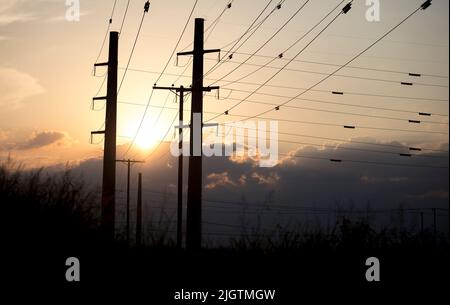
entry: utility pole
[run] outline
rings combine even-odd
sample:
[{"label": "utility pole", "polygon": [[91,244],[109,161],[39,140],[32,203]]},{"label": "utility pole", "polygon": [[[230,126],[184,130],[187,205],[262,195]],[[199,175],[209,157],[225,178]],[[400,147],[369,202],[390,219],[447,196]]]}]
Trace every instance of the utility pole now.
[{"label": "utility pole", "polygon": [[107,63],[96,63],[93,67],[104,66],[108,66],[107,96],[93,98],[93,101],[100,100],[106,100],[105,129],[102,131],[95,131],[91,133],[91,136],[95,134],[104,134],[105,138],[104,145],[103,170],[102,191],[101,218],[101,223],[102,231],[108,240],[114,240],[115,220],[115,194],[116,170],[115,166],[116,154],[116,133],[117,111],[117,82],[118,60],[118,46],[119,32],[110,32],[109,51],[109,58]]},{"label": "utility pole", "polygon": [[137,163],[144,163],[144,161],[139,161],[133,160],[127,159],[129,160],[116,160],[116,162],[125,163],[127,164],[127,183],[126,212],[126,235],[127,245],[130,245],[130,183],[131,169],[131,165]]},{"label": "utility pole", "polygon": [[[203,115],[203,92],[217,89],[220,87],[203,87],[203,78],[204,54],[217,52],[221,49],[204,50],[204,19],[196,17],[195,22],[194,47],[193,51],[178,53],[176,56],[193,55],[193,64],[192,85],[191,89],[192,93],[190,140],[190,153],[189,160],[188,183],[187,214],[186,248],[190,250],[197,250],[201,249],[201,240],[202,230],[201,226],[202,220],[202,141]],[[194,125],[196,117],[201,117],[198,128]]]},{"label": "utility pole", "polygon": [[179,124],[178,128],[179,132],[179,146],[178,146],[180,154],[178,158],[178,174],[177,207],[177,248],[180,249],[182,248],[182,236],[183,202],[182,192],[183,180],[183,136],[182,136],[184,125],[183,127],[184,99],[185,92],[189,92],[192,90],[189,88],[185,88],[183,85],[178,88],[174,87],[162,87],[154,86],[153,89],[162,90],[169,90],[175,92],[175,94],[179,95]]},{"label": "utility pole", "polygon": [[140,247],[142,243],[142,175],[143,174],[139,173],[138,180],[138,194],[137,203],[136,224],[136,247]]}]

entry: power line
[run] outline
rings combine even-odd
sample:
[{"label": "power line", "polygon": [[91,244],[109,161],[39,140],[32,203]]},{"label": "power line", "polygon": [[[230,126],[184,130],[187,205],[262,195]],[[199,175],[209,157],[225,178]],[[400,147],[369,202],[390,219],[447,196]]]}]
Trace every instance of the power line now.
[{"label": "power line", "polygon": [[[284,135],[312,138],[324,140],[330,140],[340,142],[352,143],[377,146],[384,147],[398,148],[411,151],[426,151],[447,153],[449,152],[445,150],[429,149],[427,148],[411,147],[399,145],[384,144],[378,143],[359,141],[344,139],[328,137],[322,137],[310,135],[284,132],[278,132],[279,134]],[[145,106],[145,104],[122,101],[117,102],[121,104],[140,106]],[[445,158],[447,157],[439,156],[415,155],[410,156],[417,156],[433,158]],[[213,112],[204,111],[204,113],[214,115],[219,113]],[[165,107],[165,109],[177,110],[177,108],[173,107]],[[368,150],[366,151],[373,152],[379,152],[384,153],[384,151]],[[152,105],[150,107],[158,108],[162,108],[162,106]],[[293,142],[299,144],[305,144],[316,145],[302,142]],[[248,129],[252,128],[247,128],[235,126],[235,128]],[[396,154],[398,155],[400,153],[394,152],[385,152],[387,153]],[[223,126],[227,126],[227,124],[219,123],[219,125]],[[289,141],[280,140],[280,142],[287,142]],[[163,139],[169,134],[167,132]],[[189,111],[189,109],[185,109],[185,111]],[[353,150],[353,148],[345,148],[349,149]]]},{"label": "power line", "polygon": [[[307,92],[316,92],[327,93],[335,95],[345,95],[366,96],[371,97],[386,98],[408,100],[430,101],[435,102],[448,102],[448,99],[443,99],[423,97],[402,96],[381,94],[375,94],[363,92],[345,91],[339,91],[316,89],[311,89]],[[270,87],[282,89],[302,90],[306,90],[307,88],[291,86],[279,85],[265,84],[264,87]],[[130,68],[129,71],[144,73],[155,74],[159,74],[159,72],[144,69]],[[261,83],[240,81],[235,83],[246,85],[258,86],[262,85]],[[240,91],[240,90],[233,88],[221,87],[221,89],[225,89],[235,91]],[[164,73],[164,75],[173,76],[179,76],[179,74]],[[212,78],[203,78],[206,80],[212,81],[216,81],[218,79]],[[255,94],[267,95],[269,94],[257,92]],[[183,76],[182,77],[189,78],[192,76]],[[253,92],[251,91],[242,91],[240,92]],[[228,79],[223,81],[229,81]]]},{"label": "power line", "polygon": [[[367,70],[367,71],[382,72],[397,74],[401,74],[406,76],[417,77],[421,77],[421,76],[438,78],[447,79],[450,77],[448,76],[433,74],[420,73],[408,71],[404,71],[385,69],[349,65],[344,68],[350,69]],[[303,60],[283,57],[279,60],[285,61],[289,61],[303,63],[321,65],[338,67],[342,65],[338,64],[322,62]],[[255,54],[254,57],[267,58],[273,59],[273,56],[256,54]],[[247,56],[252,54],[250,53],[238,52],[233,53],[239,55],[243,55]]]},{"label": "power line", "polygon": [[[384,34],[366,48],[357,54],[344,64],[327,76],[294,97],[282,103],[273,109],[268,110],[260,113],[253,117],[258,117],[267,113],[275,110],[279,110],[279,107],[285,105],[291,101],[307,92],[322,83],[333,75],[338,72],[346,66],[351,63],[374,46],[385,37],[391,33],[421,9],[423,10],[426,9],[429,2],[427,1],[415,10],[405,18],[399,23]],[[228,111],[223,114],[228,114],[229,110],[233,109],[243,102],[245,99],[232,106]],[[282,69],[273,76],[267,81],[265,83],[269,82],[275,76],[279,73]],[[254,91],[255,92],[261,88],[264,84]],[[385,127],[384,130],[388,130]],[[324,31],[323,29],[321,33]],[[296,58],[297,56],[293,57]],[[382,130],[381,128],[378,129]]]},{"label": "power line", "polygon": [[[205,33],[211,30],[211,32],[214,31],[215,27],[216,27],[218,22],[226,11],[231,8],[233,3],[234,3],[234,0],[230,0],[232,1],[228,1],[228,3],[221,12],[213,21],[205,30]],[[193,42],[190,43],[181,50],[184,51],[191,47],[193,44]],[[207,36],[209,37],[209,36],[211,33]]]},{"label": "power line", "polygon": [[[333,23],[338,19],[338,17],[345,13],[346,14],[351,8],[351,4],[353,0],[347,4],[342,10],[342,11],[333,18],[317,35],[298,52],[294,57],[295,58],[297,57],[308,47]],[[225,112],[225,114],[239,105],[244,101],[250,97],[265,85],[268,83],[280,73],[284,68],[288,66],[291,62],[288,62],[268,79],[250,94],[247,96],[241,101],[237,103],[230,108]],[[222,114],[218,116],[213,118],[214,119],[218,117],[222,116]]]},{"label": "power line", "polygon": [[[288,211],[311,212],[320,212],[343,213],[359,213],[363,214],[368,213],[387,213],[403,211],[406,212],[418,212],[435,209],[444,212],[449,212],[449,209],[428,207],[424,208],[404,208],[404,207],[380,209],[348,209],[324,207],[316,207],[311,203],[307,203],[310,205],[294,205],[284,202],[277,202],[279,203],[271,202],[239,201],[210,198],[208,197],[203,200],[207,203],[220,204],[224,204],[225,206],[213,206],[219,208],[230,208],[229,205],[235,206],[239,206],[245,209],[254,209],[259,208],[276,211]],[[176,194],[150,189],[145,189],[142,191],[160,195],[169,196],[173,196]],[[159,206],[160,207],[154,206],[154,208],[163,209],[176,209],[175,207]],[[125,194],[126,190],[117,190]],[[159,202],[156,200],[151,200],[154,202]]]},{"label": "power line", "polygon": [[128,0],[127,3],[126,7],[122,21],[120,29],[119,34],[121,34],[123,29],[126,18],[128,12],[130,1],[131,0]]},{"label": "power line", "polygon": [[102,43],[101,46],[99,53],[95,61],[96,64],[98,62],[104,48],[104,46],[106,42],[113,19],[114,14],[117,2],[117,0],[114,0],[112,11],[110,17],[108,21],[108,26]]},{"label": "power line", "polygon": [[402,167],[419,168],[442,169],[448,169],[448,166],[447,166],[420,165],[415,164],[395,163],[384,162],[372,161],[363,160],[343,159],[327,158],[323,157],[311,156],[295,154],[291,155],[291,154],[280,153],[279,155],[282,155],[297,158],[303,158],[317,160],[328,161],[334,163],[352,163],[370,165],[380,165],[385,166]]},{"label": "power line", "polygon": [[[288,23],[304,8],[309,1],[307,1],[302,5],[301,5],[297,11],[264,43],[255,51],[246,58],[243,62],[239,63],[237,67],[236,67],[213,83],[214,84],[222,80],[226,77],[230,75],[238,69],[245,64],[275,37],[279,32],[283,30]],[[261,69],[269,64],[278,58],[281,58],[283,53],[287,52],[289,50],[302,40],[312,31],[319,25],[336,9],[346,0],[342,0],[338,5],[329,12],[326,16],[322,18],[320,22],[315,25],[302,36],[293,44],[287,49],[271,60],[260,68]],[[252,73],[240,78],[235,81],[241,80],[258,71],[258,69]],[[227,85],[234,83],[235,82],[231,82]]]},{"label": "power line", "polygon": [[[337,127],[341,127],[347,129],[368,129],[375,130],[392,131],[407,132],[414,133],[437,134],[448,135],[448,132],[435,131],[421,130],[415,130],[392,128],[383,127],[367,126],[363,126],[348,124],[349,125],[323,122],[311,121],[306,121],[289,119],[277,118],[264,117],[259,115],[255,116],[244,115],[232,114],[226,114],[230,116],[241,117],[245,119],[250,119],[257,118],[269,120],[275,120],[283,122],[303,124],[319,125],[324,126]],[[216,113],[218,115],[206,121],[208,122],[218,117],[223,115],[223,113]],[[420,121],[409,120],[409,123],[420,123]],[[272,107],[270,110],[265,112],[266,113],[272,112]],[[241,121],[237,121],[232,123],[237,123]]]},{"label": "power line", "polygon": [[[263,69],[263,68],[278,69],[279,67],[274,66],[270,66],[270,63],[281,57],[277,56],[270,61],[265,64],[257,64],[245,62],[230,61],[224,62],[227,63],[238,64],[239,66],[243,65],[254,66],[259,67],[259,68],[237,79],[232,81],[228,81],[225,85],[226,86],[236,83],[250,76]],[[378,78],[363,77],[359,76],[339,74],[335,74],[334,77],[338,77],[365,80],[392,83],[399,85],[403,85],[401,80],[393,80]],[[284,68],[285,71],[297,72],[313,74],[324,75],[328,75],[327,73],[315,71],[298,69],[288,68]],[[432,84],[428,83],[412,82],[409,84],[416,86],[435,87],[444,88],[448,88],[448,85]],[[212,83],[214,84],[223,80],[223,78],[232,73],[230,73]],[[214,59],[206,58],[205,59],[210,61]]]},{"label": "power line", "polygon": [[[348,115],[362,117],[366,117],[379,119],[396,120],[396,121],[409,122],[408,118],[393,117],[387,116],[375,115],[356,113],[351,112],[339,111],[327,110],[318,108],[306,107],[289,105],[283,106],[287,108],[298,109],[320,112],[324,112],[336,114]],[[251,103],[276,106],[276,103],[265,102],[253,100],[247,100],[246,103]],[[422,120],[419,122],[423,123],[443,125],[447,125],[450,123],[446,122],[430,121],[426,120]],[[227,97],[227,100],[231,100],[240,101],[240,99]],[[418,114],[416,111],[412,113]]]},{"label": "power line", "polygon": [[[126,67],[119,86],[117,92],[117,94],[119,94],[126,76],[127,74],[128,69],[133,56],[136,45],[141,31],[143,23],[146,13],[148,13],[149,9],[150,3],[151,2],[147,1],[144,6],[144,10],[140,23],[134,42]],[[103,86],[105,81],[106,81],[106,74],[105,73],[105,77],[103,81],[101,86],[98,91],[97,94],[98,95]],[[103,124],[97,129],[100,130],[105,126],[105,122],[103,122]],[[108,117],[106,117],[107,121]]]},{"label": "power line", "polygon": [[[417,115],[424,115],[426,114],[430,116],[437,116],[448,117],[448,114],[444,114],[431,112],[421,111],[416,111],[394,108],[381,107],[373,106],[363,105],[347,103],[322,100],[316,99],[304,98],[295,98],[295,100],[312,102],[316,103],[320,103],[338,105],[350,106],[351,107],[363,108],[379,110],[396,112],[405,113],[409,113]],[[259,92],[256,94],[264,96],[282,98],[292,98],[291,96],[275,94],[263,93]],[[232,88],[230,91],[230,96],[232,92],[237,92],[250,93],[251,91]],[[233,98],[227,97],[225,99],[231,99]],[[287,105],[283,107],[289,107]]]},{"label": "power line", "polygon": [[[207,33],[209,31],[207,38],[206,36],[205,42],[207,41],[213,32],[218,23],[225,12],[226,10],[230,9],[233,2],[234,1],[230,1],[228,4],[222,11],[219,15],[213,22],[206,30]],[[156,119],[151,129],[153,130],[155,127],[160,118],[163,111],[164,110],[168,100],[168,98],[171,93],[169,92],[164,102],[163,106],[160,110]],[[189,58],[189,61],[182,73],[175,79],[173,83],[176,83],[182,77],[189,67],[190,66],[191,58]]]},{"label": "power line", "polygon": [[[413,154],[409,153],[410,151],[420,151],[421,149],[416,148],[415,150],[405,146],[401,147],[403,151],[407,150],[408,153],[378,150],[360,148],[350,147],[337,146],[322,144],[311,143],[282,139],[278,139],[278,142],[303,145],[313,146],[332,149],[339,149],[357,151],[374,153],[387,154],[399,156],[404,157],[418,157],[429,158],[444,159],[448,159],[448,156],[425,155],[423,154]],[[258,130],[254,128],[250,128],[234,126],[235,128],[240,129],[246,129],[256,131]],[[257,139],[258,137],[254,137],[247,135],[248,138],[252,138]],[[218,124],[224,126],[229,126],[226,124]]]},{"label": "power line", "polygon": [[[232,51],[240,41],[242,39],[252,30],[252,28],[257,21],[267,9],[273,1],[274,0],[269,0],[265,7],[263,9],[259,14],[253,21],[249,27],[247,29],[236,41],[229,51],[226,52],[225,57],[229,56],[230,52],[232,52]],[[219,60],[219,62],[214,65],[203,75],[205,76],[212,72],[213,71],[220,65],[221,65],[221,60]],[[262,20],[264,21],[275,11],[273,10]],[[256,30],[250,34],[253,35],[256,31]],[[258,29],[261,24],[262,25],[261,21],[258,27]]]},{"label": "power line", "polygon": [[122,87],[124,81],[127,74],[128,69],[132,59],[137,43],[142,27],[145,16],[148,11],[148,9],[144,9],[144,10],[138,29],[133,45],[132,49],[131,50],[130,55],[128,59],[127,64],[125,68],[124,73],[121,80],[118,90],[118,94],[119,93]]},{"label": "power line", "polygon": [[[155,82],[155,84],[160,80],[168,66],[175,52],[179,45],[188,25],[191,18],[197,5],[198,1],[199,0],[195,0],[187,20],[182,31],[174,48],[162,71],[159,75]],[[129,152],[134,144],[134,143],[141,128],[146,115],[154,92],[154,90],[152,89],[148,102],[141,119],[138,127],[132,141],[129,145],[125,153],[124,152],[124,157]]]}]

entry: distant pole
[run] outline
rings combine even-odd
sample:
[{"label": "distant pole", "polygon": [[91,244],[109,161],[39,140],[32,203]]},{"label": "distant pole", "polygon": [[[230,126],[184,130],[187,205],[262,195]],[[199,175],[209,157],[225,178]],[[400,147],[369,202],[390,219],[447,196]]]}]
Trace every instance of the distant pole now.
[{"label": "distant pole", "polygon": [[136,247],[140,247],[142,243],[142,175],[143,174],[139,173],[138,180],[138,192],[137,205],[136,232]]},{"label": "distant pole", "polygon": [[127,241],[127,245],[129,245],[130,239],[130,180],[131,164],[130,160],[128,160],[127,165],[127,188],[126,215],[126,227]]},{"label": "distant pole", "polygon": [[184,96],[186,91],[191,91],[191,89],[185,88],[181,85],[179,88],[175,87],[164,87],[154,86],[153,89],[162,90],[169,90],[179,94],[179,124],[178,128],[179,132],[179,148],[180,154],[178,158],[178,172],[177,207],[177,248],[180,249],[182,248],[182,236],[183,232],[182,228],[183,212],[183,198],[182,194],[183,180],[183,136],[182,136],[184,125],[183,126],[184,100]]},{"label": "distant pole", "polygon": [[103,170],[102,191],[101,218],[101,225],[102,231],[107,239],[114,240],[115,236],[115,194],[116,170],[115,166],[116,154],[117,94],[118,48],[119,32],[110,32],[109,51],[109,58],[107,63],[96,63],[93,67],[104,66],[108,66],[107,81],[107,95],[102,97],[95,97],[92,101],[101,100],[106,100],[105,130],[92,132],[91,135],[96,134],[104,134],[105,138],[104,145]]},{"label": "distant pole", "polygon": [[131,165],[135,163],[144,163],[144,161],[139,161],[133,160],[127,159],[129,160],[116,160],[116,162],[126,163],[127,165],[127,188],[126,209],[126,235],[127,245],[130,245],[130,183],[131,169]]},{"label": "distant pole", "polygon": [[[195,22],[194,47],[193,51],[179,53],[176,55],[193,55],[192,91],[190,141],[190,149],[188,179],[187,218],[186,247],[190,250],[201,250],[202,228],[202,157],[202,139],[203,117],[203,92],[219,88],[213,87],[203,88],[203,82],[204,54],[216,52],[220,52],[220,49],[204,50],[204,19],[196,17]],[[195,130],[194,120],[194,116],[200,115],[199,130]],[[199,140],[194,142],[194,138]],[[198,155],[193,155],[195,151]]]},{"label": "distant pole", "polygon": [[183,134],[183,118],[184,106],[183,108],[184,100],[184,87],[180,86],[179,115],[179,148],[180,154],[178,160],[178,179],[177,202],[177,248],[180,249],[182,248],[182,229],[183,207],[183,198],[182,194],[183,190],[182,191],[183,185]]}]

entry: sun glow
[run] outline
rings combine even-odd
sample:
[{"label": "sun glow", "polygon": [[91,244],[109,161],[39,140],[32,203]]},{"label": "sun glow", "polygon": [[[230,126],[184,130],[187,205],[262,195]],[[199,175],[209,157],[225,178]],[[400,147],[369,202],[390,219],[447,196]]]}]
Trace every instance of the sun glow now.
[{"label": "sun glow", "polygon": [[142,134],[137,136],[135,142],[137,147],[142,150],[149,150],[154,147],[155,147],[158,141],[158,140],[154,134],[152,133],[148,133],[150,134]]},{"label": "sun glow", "polygon": [[[150,131],[149,128],[142,128],[142,129],[135,138],[134,143],[135,148],[140,149],[138,150],[148,151],[154,148],[157,144],[159,140],[158,136],[154,131]],[[137,126],[130,125],[125,127],[126,131],[125,132],[125,138],[127,138],[127,142],[131,142],[134,138]]]}]

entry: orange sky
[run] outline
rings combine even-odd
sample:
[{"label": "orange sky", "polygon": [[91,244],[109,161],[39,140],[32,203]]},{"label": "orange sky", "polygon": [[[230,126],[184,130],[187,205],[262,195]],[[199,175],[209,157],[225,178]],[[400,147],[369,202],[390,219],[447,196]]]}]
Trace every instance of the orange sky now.
[{"label": "orange sky", "polygon": [[[8,153],[33,165],[63,163],[101,155],[102,145],[89,145],[89,132],[100,127],[104,119],[104,111],[90,111],[90,104],[101,83],[101,78],[91,76],[92,66],[97,56],[106,28],[113,1],[99,0],[93,1],[81,0],[81,22],[68,22],[64,18],[66,8],[64,0],[2,0],[0,6],[0,152],[3,157]],[[351,65],[448,76],[448,0],[435,0],[430,8],[417,14]],[[382,72],[345,69],[340,74],[400,81],[415,81],[444,87],[418,86],[406,87],[391,83],[333,77],[314,89],[320,89],[388,95],[420,97],[447,100],[440,101],[391,99],[362,96],[335,96],[321,92],[308,92],[304,98],[442,114],[448,114],[448,78],[423,77],[418,79]],[[349,14],[343,15],[297,58],[303,60],[342,64],[371,43],[420,5],[423,1],[402,0],[398,1],[381,1],[381,22],[366,22],[364,1],[356,1]],[[130,67],[136,69],[160,72],[174,47],[194,1],[169,0],[161,1],[154,0],[145,20]],[[448,141],[448,135],[372,130],[345,130],[338,128],[280,122],[280,130],[311,135],[350,139],[358,137],[365,137],[382,141],[397,141],[412,145],[435,148]],[[284,108],[267,116],[273,118],[368,126],[448,132],[448,124],[423,124],[416,126],[404,122],[306,110]],[[206,48],[221,48],[240,35],[268,2],[260,0],[235,0],[232,7],[223,16],[206,44]],[[275,56],[284,50],[337,4],[337,0],[315,1],[310,2],[300,14],[258,54]],[[281,9],[275,12],[239,51],[245,53],[252,53],[286,21],[304,1],[286,0]],[[127,75],[118,99],[123,102],[146,104],[157,74],[131,71]],[[132,1],[120,39],[119,66],[124,67],[128,59],[145,1]],[[141,142],[162,137],[169,126],[176,111],[171,109],[164,110],[154,129],[153,127],[161,109],[151,107],[144,121],[139,138]],[[133,136],[142,117],[143,107],[119,103],[118,136]],[[270,84],[306,88],[321,79],[324,75],[283,71]],[[416,119],[404,114],[303,101],[296,101],[289,104],[320,109]],[[193,16],[206,18],[206,26],[220,13],[228,1],[224,0],[200,0]],[[222,112],[235,104],[236,100],[218,100],[208,97],[205,101],[205,111]],[[233,112],[250,116],[271,107],[257,104],[244,103]],[[334,69],[326,66],[294,62],[288,68],[330,73]],[[113,31],[119,28],[127,1],[118,0],[112,26]],[[260,92],[294,97],[300,90],[265,87]],[[244,81],[262,83],[274,73],[275,69],[264,69]],[[212,79],[219,78],[232,69],[236,64],[226,63],[208,77]],[[178,51],[189,45],[193,38],[193,20],[183,38]],[[156,92],[150,105],[163,106],[168,92]],[[285,100],[255,94],[251,100],[280,103]],[[221,93],[222,97],[243,98],[245,93],[223,89]],[[257,68],[248,66],[230,75],[227,79],[235,79]],[[310,39],[307,39],[285,54],[286,59],[294,56]],[[185,67],[175,67],[173,57],[166,73],[179,74]],[[242,90],[253,90],[256,86],[234,84],[226,87]],[[160,80],[159,85],[171,85],[177,77],[165,76]],[[428,118],[430,120],[448,123],[448,116]],[[186,76],[175,84],[188,86],[191,80]],[[253,58],[249,63],[264,64],[269,59]],[[214,64],[214,60],[205,60],[205,71]],[[166,106],[176,109],[172,95]],[[285,152],[294,149],[296,145],[282,146]],[[235,55],[233,61],[242,61],[247,57]],[[323,140],[301,139],[323,145]],[[120,137],[118,142],[123,145],[129,139]],[[274,61],[274,66],[281,67],[283,62]],[[106,53],[102,52],[100,60],[106,60]],[[32,145],[42,139],[43,146]],[[237,119],[221,117],[218,121]],[[180,65],[188,62],[180,58]],[[189,67],[184,75],[191,75]]]}]

